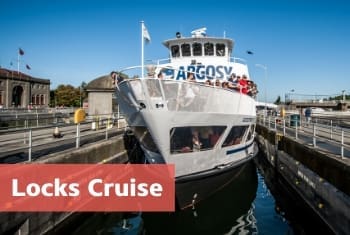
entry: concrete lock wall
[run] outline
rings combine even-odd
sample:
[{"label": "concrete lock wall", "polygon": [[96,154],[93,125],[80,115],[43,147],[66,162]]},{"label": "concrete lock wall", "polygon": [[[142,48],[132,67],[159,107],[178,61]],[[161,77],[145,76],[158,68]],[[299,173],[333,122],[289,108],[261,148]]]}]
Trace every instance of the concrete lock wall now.
[{"label": "concrete lock wall", "polygon": [[[127,152],[124,148],[124,144],[123,137],[120,135],[103,142],[90,144],[78,149],[64,151],[59,153],[51,154],[37,161],[36,163],[115,163],[126,163],[128,160]],[[43,213],[36,212],[38,213],[0,213],[0,234],[43,234],[49,231],[74,213],[42,212]]]},{"label": "concrete lock wall", "polygon": [[88,110],[89,115],[97,115],[101,116],[106,115],[112,113],[112,96],[113,92],[89,92],[88,101],[89,105]]},{"label": "concrete lock wall", "polygon": [[275,131],[269,130],[265,127],[257,125],[256,131],[258,135],[256,139],[264,156],[279,175],[283,177],[285,180],[314,211],[336,234],[347,234],[350,229],[350,196],[350,186],[349,182],[350,176],[350,169],[348,165],[344,164],[335,157],[323,153],[312,147],[300,143],[293,139],[283,136],[278,135]]}]

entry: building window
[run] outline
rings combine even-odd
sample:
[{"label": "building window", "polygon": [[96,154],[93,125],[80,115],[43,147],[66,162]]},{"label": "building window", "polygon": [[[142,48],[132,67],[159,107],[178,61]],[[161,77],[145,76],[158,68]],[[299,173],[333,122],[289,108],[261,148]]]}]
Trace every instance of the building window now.
[{"label": "building window", "polygon": [[44,95],[40,95],[40,104],[42,105],[46,104],[44,102]]}]

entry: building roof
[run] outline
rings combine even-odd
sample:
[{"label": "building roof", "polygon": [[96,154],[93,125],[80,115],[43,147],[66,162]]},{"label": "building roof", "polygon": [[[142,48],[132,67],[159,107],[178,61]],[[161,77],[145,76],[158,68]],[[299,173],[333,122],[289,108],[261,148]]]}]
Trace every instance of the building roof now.
[{"label": "building roof", "polygon": [[112,79],[110,75],[103,75],[91,81],[87,84],[86,89],[88,91],[113,91],[115,88],[112,82]]},{"label": "building roof", "polygon": [[17,80],[31,81],[33,82],[46,84],[50,84],[50,80],[48,79],[46,79],[36,78],[24,73],[16,71],[3,68],[0,68],[0,78],[10,79]]}]

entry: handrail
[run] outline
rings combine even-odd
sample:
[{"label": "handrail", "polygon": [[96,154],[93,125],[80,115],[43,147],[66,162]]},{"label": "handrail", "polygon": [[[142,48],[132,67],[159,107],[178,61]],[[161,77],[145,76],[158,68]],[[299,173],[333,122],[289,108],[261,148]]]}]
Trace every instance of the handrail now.
[{"label": "handrail", "polygon": [[[127,126],[123,118],[111,118],[101,117],[101,118],[89,120],[81,123],[82,124],[67,124],[63,126],[55,126],[56,125],[38,128],[24,128],[20,130],[11,131],[0,136],[0,162],[11,162],[30,161],[45,154],[47,152],[58,152],[70,148],[80,148],[82,143],[95,142],[99,140],[106,140],[118,133],[122,133]],[[58,138],[55,138],[54,134],[56,131],[56,127],[59,132]],[[11,160],[5,160],[7,159],[13,159]]]},{"label": "handrail", "polygon": [[[290,117],[285,118],[267,115],[257,115],[257,123],[263,125],[269,129],[280,133],[284,136],[293,138],[299,141],[302,141],[302,137],[309,138],[310,142],[312,139],[312,146],[326,150],[327,146],[320,146],[317,144],[321,141],[327,143],[331,145],[335,145],[339,147],[337,151],[332,153],[336,155],[340,155],[341,159],[350,157],[349,150],[350,152],[350,128],[344,127],[340,127],[334,124],[332,120],[327,120],[330,122],[318,123],[319,120],[315,118],[308,122],[304,118],[292,120]],[[347,153],[344,153],[346,149]]]}]

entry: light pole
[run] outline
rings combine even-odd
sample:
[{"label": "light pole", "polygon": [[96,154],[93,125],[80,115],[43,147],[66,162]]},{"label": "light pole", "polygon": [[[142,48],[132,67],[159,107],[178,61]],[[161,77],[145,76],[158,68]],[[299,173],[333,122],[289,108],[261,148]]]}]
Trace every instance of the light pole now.
[{"label": "light pole", "polygon": [[79,105],[81,109],[82,105],[82,95],[81,92],[82,94],[81,89],[83,87],[79,86]]},{"label": "light pole", "polygon": [[265,89],[264,93],[266,94],[264,94],[265,104],[265,116],[267,113],[267,66],[260,64],[255,64],[255,66],[256,66],[263,69],[265,74],[265,86],[264,90]]},{"label": "light pole", "polygon": [[288,101],[289,103],[292,102],[292,98],[293,92],[296,90],[292,89],[291,89],[288,94]]}]

